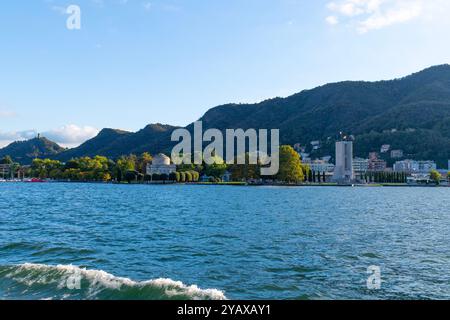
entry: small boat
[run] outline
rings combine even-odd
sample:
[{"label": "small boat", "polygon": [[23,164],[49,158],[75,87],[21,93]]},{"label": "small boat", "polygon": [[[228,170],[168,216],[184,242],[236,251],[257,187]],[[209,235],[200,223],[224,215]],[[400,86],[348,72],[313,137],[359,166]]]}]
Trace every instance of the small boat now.
[{"label": "small boat", "polygon": [[42,183],[47,181],[41,179],[35,178],[31,178],[33,179],[24,180],[24,182],[33,183]]}]

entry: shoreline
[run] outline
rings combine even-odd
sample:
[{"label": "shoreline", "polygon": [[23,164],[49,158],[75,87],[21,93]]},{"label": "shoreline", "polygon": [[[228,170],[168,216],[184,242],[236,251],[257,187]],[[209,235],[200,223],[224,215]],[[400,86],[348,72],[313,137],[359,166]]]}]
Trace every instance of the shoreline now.
[{"label": "shoreline", "polygon": [[263,184],[257,184],[242,182],[218,182],[220,183],[206,182],[178,183],[169,181],[167,182],[152,182],[138,183],[134,182],[130,183],[124,182],[113,182],[91,181],[77,181],[53,180],[37,182],[23,181],[15,181],[8,180],[2,181],[0,183],[25,183],[29,184],[64,183],[82,184],[125,185],[155,185],[166,186],[173,185],[196,186],[223,186],[268,187],[340,187],[363,188],[386,187],[392,188],[393,187],[407,187],[442,188],[448,188],[450,185],[413,185],[397,183],[384,183],[362,184],[346,184],[324,183],[286,184],[271,183]]}]

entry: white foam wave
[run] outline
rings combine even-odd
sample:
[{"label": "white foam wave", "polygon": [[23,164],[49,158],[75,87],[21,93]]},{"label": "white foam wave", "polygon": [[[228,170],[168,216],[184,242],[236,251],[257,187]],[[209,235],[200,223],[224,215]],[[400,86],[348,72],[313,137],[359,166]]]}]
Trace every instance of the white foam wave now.
[{"label": "white foam wave", "polygon": [[181,282],[162,278],[151,280],[138,282],[127,278],[115,276],[102,270],[90,270],[71,265],[62,265],[52,266],[41,264],[35,264],[27,263],[8,268],[8,272],[4,276],[29,287],[36,285],[56,285],[58,290],[66,289],[67,285],[71,279],[79,279],[88,285],[87,298],[98,298],[100,292],[107,290],[111,290],[119,292],[129,290],[156,290],[161,293],[169,299],[178,297],[196,300],[225,300],[226,298],[223,292],[217,289],[201,289],[195,285],[186,285]]}]

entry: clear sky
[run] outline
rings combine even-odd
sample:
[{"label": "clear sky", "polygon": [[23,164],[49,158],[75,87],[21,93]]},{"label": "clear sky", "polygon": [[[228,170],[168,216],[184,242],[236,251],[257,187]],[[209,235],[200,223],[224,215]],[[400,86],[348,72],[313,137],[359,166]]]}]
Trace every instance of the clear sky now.
[{"label": "clear sky", "polygon": [[[399,77],[436,64],[450,63],[450,0],[163,0],[34,0],[30,1],[2,1],[0,15],[0,145],[41,132],[67,146],[76,145],[96,134],[98,129],[109,127],[136,131],[150,123],[158,122],[176,125],[185,125],[196,120],[211,107],[230,102],[256,102],[276,96],[285,96],[326,83],[344,80],[378,80]],[[81,30],[68,30],[66,8],[73,3],[81,8]]]}]

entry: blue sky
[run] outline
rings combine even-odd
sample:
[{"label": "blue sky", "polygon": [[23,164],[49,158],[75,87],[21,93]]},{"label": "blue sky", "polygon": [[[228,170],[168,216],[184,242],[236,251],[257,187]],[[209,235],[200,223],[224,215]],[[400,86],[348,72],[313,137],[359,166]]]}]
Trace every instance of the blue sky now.
[{"label": "blue sky", "polygon": [[[25,1],[3,1],[0,12],[0,147],[14,140],[28,138],[40,132],[66,146],[74,146],[95,135],[100,128],[109,127],[136,131],[150,123],[160,122],[176,125],[185,125],[197,119],[211,107],[230,102],[256,102],[276,96],[285,96],[326,83],[344,80],[378,80],[399,77],[436,64],[450,63],[449,22],[450,5],[448,0],[158,0],[41,0]],[[66,26],[67,15],[64,10],[73,3],[81,8],[81,30],[68,30]]]}]

